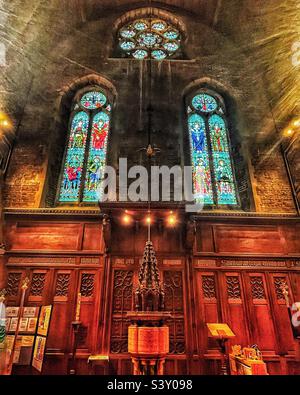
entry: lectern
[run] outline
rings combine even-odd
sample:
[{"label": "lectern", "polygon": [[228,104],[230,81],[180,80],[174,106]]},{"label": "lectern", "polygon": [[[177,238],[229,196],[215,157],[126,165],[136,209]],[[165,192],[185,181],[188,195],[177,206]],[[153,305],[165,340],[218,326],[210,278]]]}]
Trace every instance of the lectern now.
[{"label": "lectern", "polygon": [[209,336],[216,339],[219,345],[221,353],[221,364],[220,375],[228,375],[227,361],[226,350],[226,343],[230,338],[234,338],[236,336],[235,335],[227,324],[223,323],[207,323],[208,330],[209,332]]}]

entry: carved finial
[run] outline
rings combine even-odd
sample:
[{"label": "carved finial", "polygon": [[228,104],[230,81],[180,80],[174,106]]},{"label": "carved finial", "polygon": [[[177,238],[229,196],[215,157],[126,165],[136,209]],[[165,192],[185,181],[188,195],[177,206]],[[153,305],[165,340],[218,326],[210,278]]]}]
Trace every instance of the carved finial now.
[{"label": "carved finial", "polygon": [[21,289],[26,291],[27,290],[29,285],[29,281],[30,281],[28,277],[25,277],[25,278],[22,284]]}]

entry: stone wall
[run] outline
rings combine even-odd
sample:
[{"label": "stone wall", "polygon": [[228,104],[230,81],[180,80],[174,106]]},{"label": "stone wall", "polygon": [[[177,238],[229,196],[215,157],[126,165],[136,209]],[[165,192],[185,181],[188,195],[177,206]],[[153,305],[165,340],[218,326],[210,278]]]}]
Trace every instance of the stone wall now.
[{"label": "stone wall", "polygon": [[[112,12],[98,20],[82,23],[70,32],[69,26],[63,31],[63,20],[57,20],[58,28],[52,36],[56,43],[50,43],[51,34],[47,30],[47,61],[41,69],[34,77],[18,130],[18,135],[6,181],[5,207],[32,207],[55,205],[55,193],[61,167],[66,137],[66,128],[67,120],[62,118],[59,99],[64,87],[71,86],[79,78],[91,75],[102,76],[113,84],[117,93],[114,108],[108,160],[109,164],[117,167],[119,156],[128,157],[129,165],[144,162],[138,150],[147,145],[147,137],[145,131],[141,131],[145,122],[145,114],[140,104],[146,93],[147,79],[147,63],[128,59],[112,59],[114,40],[111,27],[122,14]],[[200,86],[206,86],[218,91],[225,99],[231,133],[238,144],[243,146],[244,162],[252,162],[247,149],[262,140],[267,128],[268,134],[274,128],[264,86],[259,79],[255,65],[243,52],[243,47],[233,42],[229,38],[188,15],[178,13],[178,8],[176,15],[186,25],[188,38],[184,48],[187,60],[153,62],[152,73],[152,101],[154,109],[153,128],[160,132],[153,134],[153,142],[163,151],[158,160],[160,165],[171,165],[188,163],[189,159],[184,107],[184,94]],[[293,210],[292,197],[284,167],[283,161],[274,159],[270,162],[261,164],[254,160],[253,194],[258,195],[256,210],[264,212],[289,212]],[[285,195],[281,204],[273,193],[275,187],[284,191]],[[249,196],[253,193],[249,187]]]},{"label": "stone wall", "polygon": [[256,186],[256,202],[258,211],[274,213],[296,213],[295,204],[293,198],[289,181],[282,154],[278,148],[270,152],[267,150],[261,151],[253,156],[254,178]]}]

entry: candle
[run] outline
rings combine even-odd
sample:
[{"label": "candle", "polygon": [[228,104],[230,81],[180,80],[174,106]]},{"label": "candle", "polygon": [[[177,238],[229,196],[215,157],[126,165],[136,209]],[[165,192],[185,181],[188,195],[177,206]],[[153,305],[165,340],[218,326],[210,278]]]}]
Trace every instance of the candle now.
[{"label": "candle", "polygon": [[76,316],[75,321],[79,321],[80,320],[80,316],[81,302],[81,293],[78,293],[77,303],[76,308]]}]

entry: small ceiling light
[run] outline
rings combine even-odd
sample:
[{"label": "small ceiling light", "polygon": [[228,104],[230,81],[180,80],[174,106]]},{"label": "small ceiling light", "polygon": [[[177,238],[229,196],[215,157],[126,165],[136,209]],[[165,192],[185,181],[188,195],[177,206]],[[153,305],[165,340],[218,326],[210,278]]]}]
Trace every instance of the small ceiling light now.
[{"label": "small ceiling light", "polygon": [[176,224],[177,220],[177,219],[174,215],[170,215],[167,220],[169,226],[174,226]]},{"label": "small ceiling light", "polygon": [[152,220],[151,216],[149,214],[146,218],[146,222],[147,224],[151,224]]},{"label": "small ceiling light", "polygon": [[290,128],[286,130],[285,129],[284,135],[287,136],[291,136],[294,132],[294,130]]},{"label": "small ceiling light", "polygon": [[132,219],[129,215],[125,213],[122,218],[123,223],[126,225],[130,224],[132,220]]},{"label": "small ceiling light", "polygon": [[11,128],[12,128],[12,123],[7,114],[3,112],[0,111],[0,129],[1,127],[6,129]]},{"label": "small ceiling light", "polygon": [[293,126],[297,128],[300,127],[300,119],[297,119],[293,122]]}]

